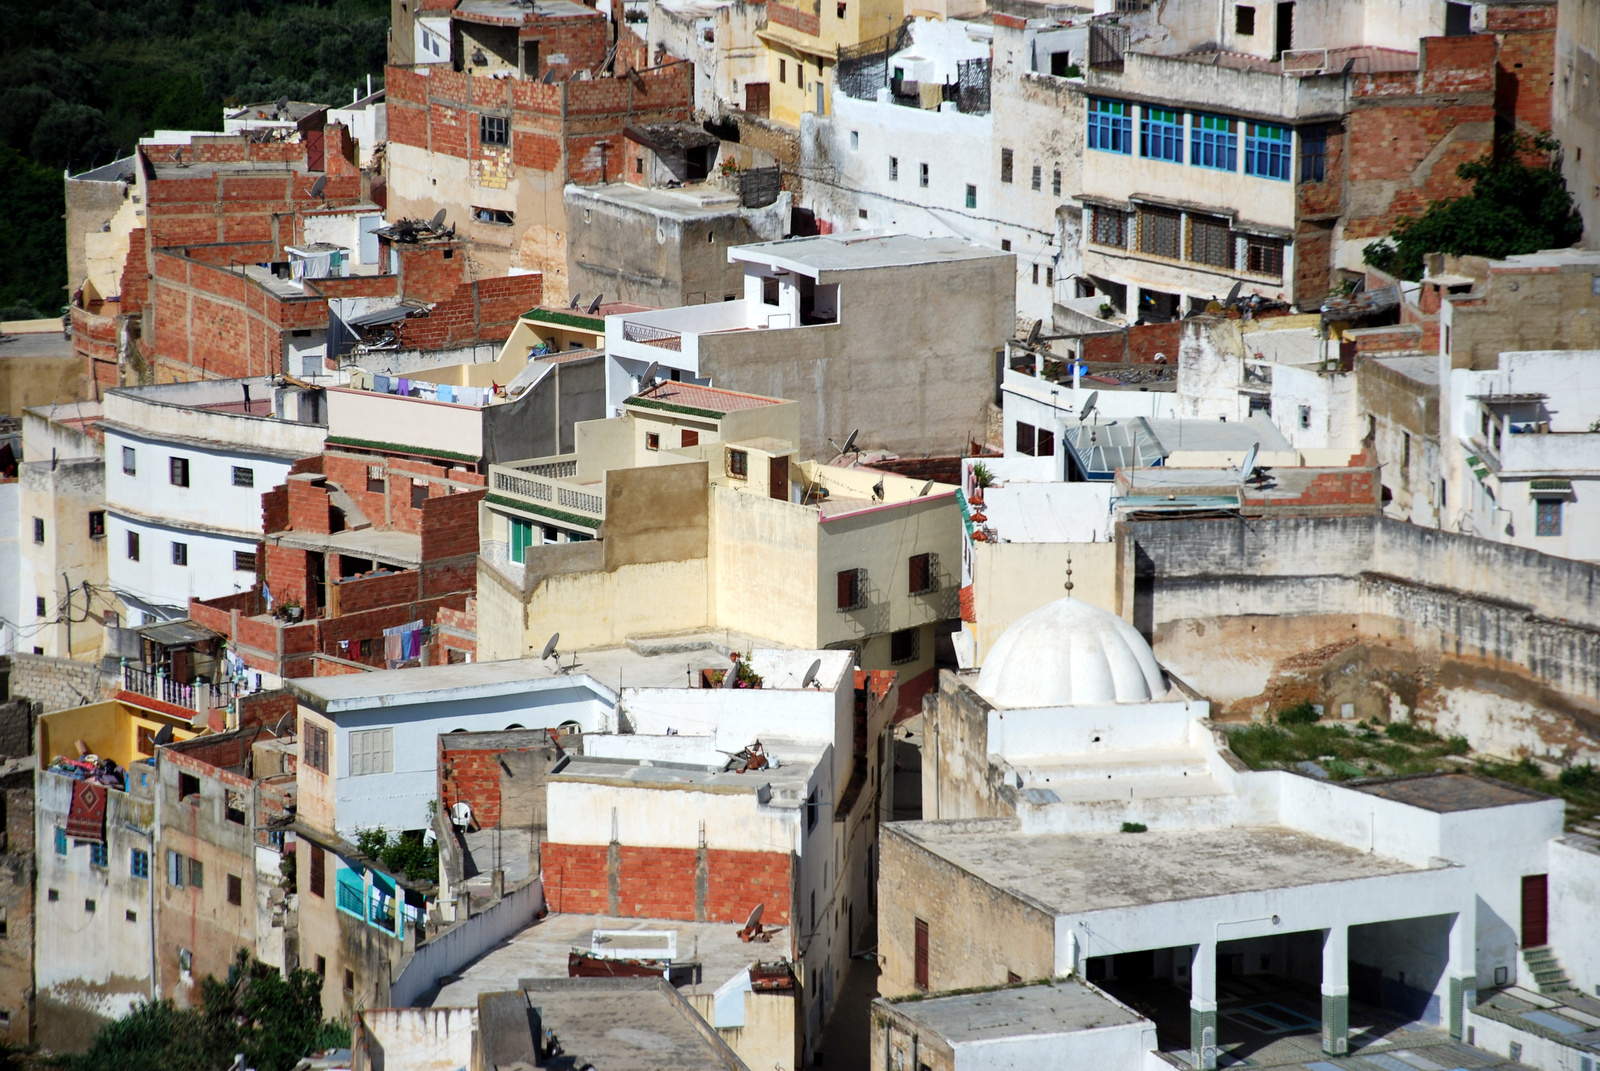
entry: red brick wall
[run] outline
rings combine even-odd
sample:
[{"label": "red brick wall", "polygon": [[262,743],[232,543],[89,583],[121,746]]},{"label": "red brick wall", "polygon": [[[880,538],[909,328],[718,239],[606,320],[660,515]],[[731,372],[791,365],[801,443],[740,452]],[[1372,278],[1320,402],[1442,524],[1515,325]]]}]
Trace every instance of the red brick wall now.
[{"label": "red brick wall", "polygon": [[153,252],[154,274],[150,294],[156,310],[154,357],[179,375],[192,368],[203,375],[230,378],[282,372],[283,332],[293,330],[326,331],[328,303],[317,295],[284,300],[237,272],[188,257],[181,251],[158,249]]},{"label": "red brick wall", "polygon": [[279,690],[259,693],[238,699],[238,723],[241,728],[256,726],[274,727],[286,715],[293,714],[297,708],[295,697],[287,692]]},{"label": "red brick wall", "polygon": [[[787,925],[791,920],[792,858],[786,853],[705,849],[708,875],[705,915],[706,920],[742,924],[756,904],[764,904],[764,919],[773,924]],[[695,920],[696,916],[695,879],[697,852],[692,849],[620,847],[618,914],[625,917]],[[606,846],[546,843],[540,852],[545,894],[552,909],[559,912],[603,914],[610,912]]]},{"label": "red brick wall", "polygon": [[344,580],[338,584],[340,616],[345,616],[409,601],[416,597],[418,592],[419,576],[415,570]]},{"label": "red brick wall", "polygon": [[439,753],[439,789],[442,805],[447,810],[462,800],[471,805],[476,822],[480,827],[489,828],[499,825],[501,804],[500,783],[501,769],[497,760],[503,749],[447,750],[441,747]]},{"label": "red brick wall", "polygon": [[476,554],[479,547],[478,505],[487,492],[479,491],[428,498],[423,508],[422,555],[425,563],[461,555]]},{"label": "red brick wall", "polygon": [[1086,336],[1082,340],[1081,358],[1090,362],[1127,363],[1155,363],[1155,354],[1163,353],[1168,363],[1175,363],[1182,329],[1181,322],[1175,322],[1128,327],[1116,332]]}]

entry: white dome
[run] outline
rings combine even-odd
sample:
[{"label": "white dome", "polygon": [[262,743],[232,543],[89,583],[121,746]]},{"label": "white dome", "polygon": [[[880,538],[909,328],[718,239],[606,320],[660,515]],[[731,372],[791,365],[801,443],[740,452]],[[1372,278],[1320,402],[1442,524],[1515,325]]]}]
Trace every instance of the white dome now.
[{"label": "white dome", "polygon": [[989,652],[976,682],[976,692],[1000,708],[1015,708],[1120,702],[1148,702],[1167,690],[1151,648],[1133,626],[1121,618],[1078,599],[1063,598],[1021,617],[1008,628]]}]

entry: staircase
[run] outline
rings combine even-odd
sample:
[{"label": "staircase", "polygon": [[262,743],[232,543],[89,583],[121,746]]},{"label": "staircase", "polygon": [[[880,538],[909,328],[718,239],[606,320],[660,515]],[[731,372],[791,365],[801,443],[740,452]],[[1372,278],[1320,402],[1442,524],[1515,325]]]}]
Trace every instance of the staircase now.
[{"label": "staircase", "polygon": [[1572,988],[1572,983],[1549,946],[1543,945],[1524,949],[1522,953],[1525,964],[1536,981],[1541,994],[1555,993]]}]

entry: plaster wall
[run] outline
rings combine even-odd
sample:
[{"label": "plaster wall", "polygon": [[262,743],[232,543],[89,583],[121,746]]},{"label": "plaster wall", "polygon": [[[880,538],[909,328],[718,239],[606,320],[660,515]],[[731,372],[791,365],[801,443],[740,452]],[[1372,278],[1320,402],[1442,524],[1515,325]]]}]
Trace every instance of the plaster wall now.
[{"label": "plaster wall", "polygon": [[[332,389],[327,391],[328,423],[326,433],[339,438],[392,443],[399,437],[408,446],[424,450],[440,450],[477,457],[483,454],[483,411],[478,407],[403,397],[371,391]],[[440,375],[420,377],[437,382],[447,381]]]},{"label": "plaster wall", "polygon": [[761,782],[753,780],[748,790],[717,791],[691,785],[623,787],[613,783],[590,783],[557,774],[548,781],[549,843],[605,845],[615,840],[628,846],[694,849],[700,847],[769,852],[802,852],[807,848],[798,798],[784,806],[760,805],[755,790]]},{"label": "plaster wall", "polygon": [[1549,906],[1550,942],[1561,964],[1576,987],[1585,993],[1595,993],[1595,985],[1600,985],[1600,933],[1593,924],[1594,905],[1600,902],[1600,855],[1583,843],[1572,838],[1559,838],[1549,844]]},{"label": "plaster wall", "polygon": [[1031,1034],[961,1043],[954,1046],[954,1071],[1008,1071],[1013,1068],[1026,1067],[1042,1071],[1063,1071],[1083,1067],[1136,1069],[1144,1065],[1148,1053],[1156,1048],[1155,1028],[1147,1019],[1132,1023],[1098,1026],[1093,1029],[1053,1034]]},{"label": "plaster wall", "polygon": [[[1555,38],[1555,60],[1556,76],[1551,96],[1552,132],[1568,149],[1561,157],[1567,187],[1572,193],[1584,220],[1583,247],[1600,249],[1600,104],[1591,88],[1600,84],[1600,5],[1594,0],[1559,0]],[[1585,150],[1581,159],[1575,150],[1581,145]]]},{"label": "plaster wall", "polygon": [[[93,660],[100,656],[104,635],[103,624],[104,596],[87,616],[84,583],[103,589],[106,581],[107,557],[105,538],[90,535],[89,513],[104,510],[104,465],[98,457],[58,459],[45,452],[44,458],[19,465],[18,518],[21,530],[18,541],[21,560],[17,587],[19,600],[15,619],[25,632],[23,645],[47,656]],[[35,518],[43,522],[42,538],[35,539]],[[68,625],[68,600],[76,604]],[[36,599],[44,599],[44,614],[39,614]]]},{"label": "plaster wall", "polygon": [[360,1016],[362,1045],[367,1067],[372,1071],[398,1071],[402,1067],[410,1071],[453,1071],[472,1064],[477,1022],[477,1007],[373,1008],[363,1010]]},{"label": "plaster wall", "polygon": [[1040,578],[1064,577],[1070,555],[1074,587],[1071,596],[1114,613],[1117,605],[1116,546],[1112,542],[1074,543],[983,543],[972,543],[974,621],[967,625],[974,637],[976,665],[980,665],[996,641],[1018,618],[1059,598],[1061,591],[1057,585],[1040,583]]}]

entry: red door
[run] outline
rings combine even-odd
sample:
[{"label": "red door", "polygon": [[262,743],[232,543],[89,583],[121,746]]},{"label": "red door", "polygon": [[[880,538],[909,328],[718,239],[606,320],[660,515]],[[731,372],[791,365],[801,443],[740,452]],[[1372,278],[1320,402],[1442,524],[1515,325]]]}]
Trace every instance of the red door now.
[{"label": "red door", "polygon": [[1522,948],[1528,948],[1548,945],[1548,890],[1547,875],[1525,875],[1522,880]]},{"label": "red door", "polygon": [[920,989],[927,990],[930,984],[929,943],[929,924],[922,919],[915,919],[914,968],[914,983]]}]

